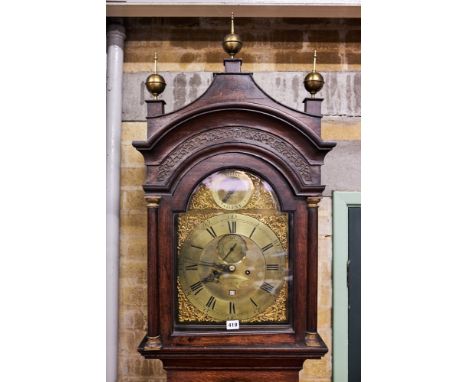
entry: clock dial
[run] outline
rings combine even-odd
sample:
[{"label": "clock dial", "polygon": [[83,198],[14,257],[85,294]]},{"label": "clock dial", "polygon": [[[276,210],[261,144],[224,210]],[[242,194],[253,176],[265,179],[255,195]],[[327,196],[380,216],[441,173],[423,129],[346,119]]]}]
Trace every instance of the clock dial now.
[{"label": "clock dial", "polygon": [[194,228],[181,247],[178,262],[179,280],[184,294],[192,305],[217,321],[223,321],[231,319],[249,319],[262,312],[274,303],[284,283],[287,272],[287,255],[275,233],[267,225],[252,217],[241,214],[223,214],[209,218]]},{"label": "clock dial", "polygon": [[216,174],[211,185],[211,190],[212,196],[217,205],[228,210],[235,210],[244,207],[249,201],[252,195],[254,188],[252,181],[248,175],[245,172],[237,170],[225,170]]}]

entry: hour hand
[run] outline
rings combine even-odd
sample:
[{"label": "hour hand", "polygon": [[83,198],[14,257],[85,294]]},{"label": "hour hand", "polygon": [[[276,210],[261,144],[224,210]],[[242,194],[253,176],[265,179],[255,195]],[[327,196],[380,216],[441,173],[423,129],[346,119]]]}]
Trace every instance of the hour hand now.
[{"label": "hour hand", "polygon": [[219,280],[219,276],[220,278],[221,273],[215,270],[212,273],[201,280],[204,283],[216,281],[217,283]]},{"label": "hour hand", "polygon": [[212,262],[210,262],[200,261],[199,264],[205,266],[216,268],[221,270],[224,272],[228,272],[230,267],[224,264],[220,264]]}]

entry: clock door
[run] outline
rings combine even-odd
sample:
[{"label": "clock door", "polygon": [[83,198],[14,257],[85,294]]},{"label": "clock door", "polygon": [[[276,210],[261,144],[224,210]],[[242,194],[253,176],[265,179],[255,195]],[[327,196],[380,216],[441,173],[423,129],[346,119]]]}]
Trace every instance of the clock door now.
[{"label": "clock door", "polygon": [[191,196],[187,212],[177,214],[175,221],[177,234],[176,281],[176,323],[179,328],[201,325],[212,330],[226,329],[231,321],[235,321],[234,330],[254,330],[257,325],[284,325],[290,323],[289,294],[292,283],[292,275],[289,257],[289,214],[280,211],[278,201],[270,184],[251,172],[237,169],[226,169],[213,173],[198,184]]}]

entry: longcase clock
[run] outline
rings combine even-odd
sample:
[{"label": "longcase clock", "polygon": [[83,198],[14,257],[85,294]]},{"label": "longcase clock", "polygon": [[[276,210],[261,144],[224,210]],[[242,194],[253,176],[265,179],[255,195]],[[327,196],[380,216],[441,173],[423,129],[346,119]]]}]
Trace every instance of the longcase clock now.
[{"label": "longcase clock", "polygon": [[164,101],[148,100],[148,140],[132,144],[144,156],[147,172],[144,188],[148,211],[148,331],[139,348],[143,357],[161,359],[170,381],[211,382],[231,381],[288,382],[298,381],[298,372],[306,359],[322,357],[328,349],[317,331],[317,208],[324,187],[320,180],[320,169],[325,156],[336,144],[320,139],[320,99],[305,99],[305,112],[297,111],[274,101],[254,81],[251,73],[242,73],[240,59],[229,59],[224,61],[226,72],[215,74],[212,84],[200,98],[183,108],[164,115]]}]

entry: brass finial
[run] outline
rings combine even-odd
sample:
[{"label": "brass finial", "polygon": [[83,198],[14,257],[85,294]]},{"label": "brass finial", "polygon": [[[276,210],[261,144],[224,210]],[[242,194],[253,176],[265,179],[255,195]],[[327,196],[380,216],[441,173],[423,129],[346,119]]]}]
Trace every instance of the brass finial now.
[{"label": "brass finial", "polygon": [[235,58],[233,57],[241,50],[242,46],[242,41],[239,35],[235,33],[234,24],[234,14],[232,11],[231,16],[231,33],[226,35],[224,38],[222,45],[225,52],[229,54],[231,58]]},{"label": "brass finial", "polygon": [[148,76],[145,83],[147,90],[152,94],[154,99],[158,99],[158,97],[164,90],[166,86],[166,84],[164,79],[161,75],[157,74],[157,67],[158,57],[157,52],[155,52],[154,61],[154,73]]},{"label": "brass finial", "polygon": [[316,70],[316,65],[317,55],[316,50],[314,50],[313,63],[313,71],[307,74],[304,80],[304,86],[307,91],[310,92],[312,98],[315,98],[315,94],[321,90],[324,84],[324,80],[322,75],[318,72]]}]

